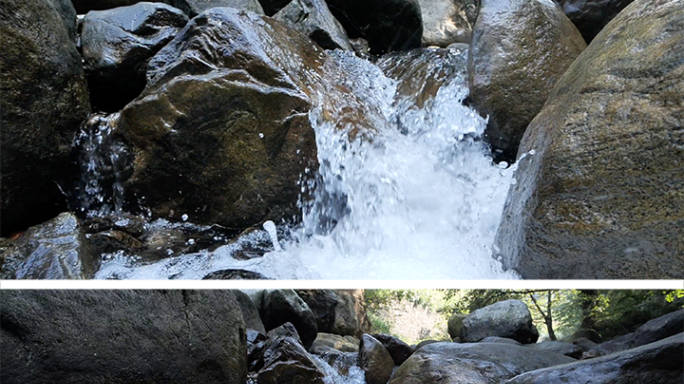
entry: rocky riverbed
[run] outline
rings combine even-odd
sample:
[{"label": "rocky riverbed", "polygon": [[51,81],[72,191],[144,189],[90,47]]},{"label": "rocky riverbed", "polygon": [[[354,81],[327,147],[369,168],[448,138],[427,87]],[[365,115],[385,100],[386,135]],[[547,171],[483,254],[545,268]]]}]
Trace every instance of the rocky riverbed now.
[{"label": "rocky riverbed", "polygon": [[1,0],[2,166],[0,265],[3,278],[201,278],[223,270],[248,270],[240,276],[275,278],[682,278],[684,269],[684,188],[682,126],[684,119],[684,7],[680,1],[416,0],[335,1],[169,0],[164,2],[36,0]]},{"label": "rocky riverbed", "polygon": [[3,383],[49,382],[72,383],[134,382],[145,383],[167,383],[176,382],[285,384],[302,382],[323,384],[450,383],[626,383],[680,384],[684,373],[684,308],[651,320],[632,332],[601,344],[579,336],[565,341],[537,342],[538,334],[527,306],[518,300],[508,300],[478,309],[463,317],[458,327],[450,322],[451,341],[424,341],[417,345],[409,345],[391,335],[370,333],[370,324],[366,315],[363,290],[342,291],[320,290],[195,291],[4,291],[0,292],[2,315],[0,339],[3,352],[3,367],[0,376]]}]

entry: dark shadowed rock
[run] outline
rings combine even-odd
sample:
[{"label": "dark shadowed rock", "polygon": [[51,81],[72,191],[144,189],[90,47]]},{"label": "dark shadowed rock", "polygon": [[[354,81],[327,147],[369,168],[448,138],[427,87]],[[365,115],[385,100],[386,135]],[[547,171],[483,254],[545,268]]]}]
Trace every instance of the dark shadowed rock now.
[{"label": "dark shadowed rock", "polygon": [[346,33],[343,27],[333,16],[324,0],[292,0],[289,4],[275,14],[273,18],[284,22],[308,36],[322,47],[326,49],[334,49],[353,50]]},{"label": "dark shadowed rock", "polygon": [[243,292],[238,290],[233,291],[239,306],[247,329],[251,329],[261,333],[266,333],[263,323],[260,318],[258,309],[249,296]]},{"label": "dark shadowed rock", "polygon": [[420,47],[423,29],[419,3],[415,0],[326,0],[330,10],[336,18],[344,27],[349,37],[354,38],[362,37],[368,41],[372,53],[377,54]]},{"label": "dark shadowed rock", "polygon": [[318,332],[317,336],[310,350],[311,353],[322,355],[336,351],[343,352],[358,352],[359,348],[359,340],[350,336],[344,337],[339,335],[326,333],[322,332]]},{"label": "dark shadowed rock", "polygon": [[599,345],[600,349],[607,353],[616,352],[638,347],[661,340],[676,334],[684,332],[684,309],[679,310],[651,320],[646,323],[633,332],[603,343]]},{"label": "dark shadowed rock", "polygon": [[305,302],[292,290],[267,290],[263,292],[263,297],[260,309],[261,318],[265,327],[269,331],[287,322],[289,322],[293,324],[301,338],[303,346],[308,350],[311,346],[316,338],[317,330],[316,320],[314,314]]},{"label": "dark shadowed rock", "polygon": [[397,338],[390,335],[384,334],[373,334],[372,336],[382,344],[389,353],[393,360],[395,365],[399,366],[410,357],[414,353],[414,349],[404,342]]},{"label": "dark shadowed rock", "polygon": [[681,384],[684,373],[684,334],[679,334],[655,343],[617,353],[569,364],[529,372],[516,377],[506,382],[506,384],[550,384],[573,383],[604,384],[629,384],[638,383],[661,384]]},{"label": "dark shadowed rock", "polygon": [[1,86],[0,109],[0,151],[2,155],[0,167],[0,208],[1,212],[0,235],[7,236],[50,219],[67,209],[66,200],[60,189],[60,183],[64,186],[69,174],[71,146],[81,123],[90,111],[87,86],[75,39],[76,20],[74,10],[67,0],[0,0],[0,82]]},{"label": "dark shadowed rock", "polygon": [[305,301],[316,317],[316,321],[319,332],[326,332],[344,336],[349,335],[359,337],[370,329],[370,322],[366,316],[366,312],[364,306],[364,294],[363,290],[298,290],[297,294]]},{"label": "dark shadowed rock", "polygon": [[293,0],[259,0],[266,15],[272,16],[289,4]]},{"label": "dark shadowed rock", "polygon": [[505,268],[517,270],[523,278],[584,279],[655,279],[684,277],[684,195],[684,175],[681,171],[684,157],[684,42],[681,31],[684,27],[684,2],[671,0],[635,1],[607,25],[560,79],[544,108],[529,126],[520,146],[520,156],[534,149],[535,155],[519,159],[515,185],[511,186],[494,248]]},{"label": "dark shadowed rock", "polygon": [[469,21],[468,15],[473,13],[477,14],[478,4],[478,0],[419,0],[423,25],[422,46],[433,46],[446,47],[451,44],[456,43],[470,43],[472,31],[472,24],[476,20]]},{"label": "dark shadowed rock", "polygon": [[296,341],[300,344],[302,344],[301,339],[295,327],[291,323],[287,322],[267,332],[267,336],[272,339],[287,337],[292,339]]},{"label": "dark shadowed rock", "polygon": [[259,273],[251,271],[234,269],[225,270],[217,271],[210,273],[203,278],[203,280],[259,280],[270,279],[265,276]]},{"label": "dark shadowed rock", "polygon": [[263,353],[264,365],[262,369],[258,372],[257,379],[257,384],[289,384],[298,383],[323,384],[323,374],[300,343],[289,337],[282,337],[273,340],[267,341],[267,346]]},{"label": "dark shadowed rock", "polygon": [[147,61],[174,37],[180,29],[184,27],[188,20],[187,16],[181,11],[166,4],[144,2],[129,6],[103,11],[91,11],[84,18],[82,23],[81,42],[82,52],[93,108],[109,112],[118,111],[141,93],[146,83],[145,77]]},{"label": "dark shadowed rock", "polygon": [[628,5],[635,0],[553,0],[560,4],[564,12],[568,17],[577,27],[582,34],[585,40],[589,43],[605,26],[611,20]]},{"label": "dark shadowed rock", "polygon": [[252,12],[263,15],[264,11],[260,4],[257,0],[165,0],[165,2],[185,12],[188,16],[192,18],[208,9],[218,7],[229,7],[241,10]]},{"label": "dark shadowed rock", "polygon": [[462,313],[454,313],[448,320],[447,327],[448,325],[448,333],[452,339],[459,342],[461,338],[462,324],[467,315]]},{"label": "dark shadowed rock", "polygon": [[580,346],[570,343],[559,341],[544,341],[544,342],[526,345],[529,347],[535,349],[541,350],[545,350],[570,357],[576,359],[578,359],[582,357],[584,350]]},{"label": "dark shadowed rock", "polygon": [[466,344],[446,342],[438,342],[419,348],[393,375],[390,384],[419,384],[436,382],[454,384],[486,384],[499,383],[505,379],[511,378],[521,373],[533,370],[575,361],[568,357],[544,351],[536,351],[525,347],[498,343],[484,343]]},{"label": "dark shadowed rock", "polygon": [[315,137],[307,114],[312,105],[309,96],[320,85],[324,52],[308,39],[276,20],[229,8],[213,8],[194,18],[179,35],[161,50],[148,64],[148,86],[140,97],[125,107],[119,121],[119,129],[136,149],[135,172],[124,184],[129,202],[141,199],[154,215],[179,220],[185,214],[193,223],[214,224],[235,228],[245,228],[263,220],[291,219],[301,212],[296,205],[300,192],[299,181],[306,168],[317,169]]},{"label": "dark shadowed rock", "polygon": [[531,315],[527,306],[522,302],[518,300],[505,300],[474,311],[463,319],[461,331],[461,341],[466,342],[477,342],[488,336],[498,336],[513,339],[523,344],[535,343],[539,336],[535,326],[533,325]]},{"label": "dark shadowed rock", "polygon": [[386,384],[392,374],[394,367],[394,362],[389,353],[380,342],[368,334],[364,334],[361,339],[358,357],[358,366],[365,372],[365,379],[367,384]]},{"label": "dark shadowed rock", "polygon": [[489,117],[486,135],[493,148],[496,157],[512,162],[515,157],[520,140],[527,126],[542,108],[549,94],[560,77],[586,46],[581,34],[555,3],[549,0],[482,0],[479,15],[473,31],[473,37],[469,56],[470,96],[473,106],[481,115]]},{"label": "dark shadowed rock", "polygon": [[247,372],[245,329],[235,298],[230,291],[172,291],[94,290],[62,291],[5,291],[0,292],[2,304],[2,367],[0,378],[3,384],[24,383],[121,383],[125,382],[152,383],[192,382],[245,384]]},{"label": "dark shadowed rock", "polygon": [[99,257],[93,251],[80,226],[76,217],[70,213],[63,213],[55,218],[45,223],[30,228],[23,233],[3,255],[4,261],[1,269],[3,278],[8,279],[83,279],[92,278],[99,265]]}]

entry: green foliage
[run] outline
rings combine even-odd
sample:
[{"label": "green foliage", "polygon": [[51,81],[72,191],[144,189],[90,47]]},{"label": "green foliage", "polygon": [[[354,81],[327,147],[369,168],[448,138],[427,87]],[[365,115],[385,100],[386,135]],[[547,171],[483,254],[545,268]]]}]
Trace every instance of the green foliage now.
[{"label": "green foliage", "polygon": [[390,324],[388,323],[377,314],[375,312],[368,310],[367,315],[371,325],[370,333],[377,333],[390,334]]}]

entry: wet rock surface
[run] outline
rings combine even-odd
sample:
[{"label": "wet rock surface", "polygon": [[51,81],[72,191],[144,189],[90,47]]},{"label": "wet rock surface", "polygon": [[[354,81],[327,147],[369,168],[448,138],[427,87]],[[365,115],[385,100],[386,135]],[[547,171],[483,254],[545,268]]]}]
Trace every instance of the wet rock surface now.
[{"label": "wet rock surface", "polygon": [[334,49],[353,50],[348,38],[346,32],[342,26],[331,13],[327,5],[324,0],[292,0],[288,5],[273,15],[273,18],[284,22],[291,26],[295,29],[308,36],[322,47],[326,49]]},{"label": "wet rock surface", "polygon": [[[684,155],[682,122],[684,93],[684,40],[682,36],[684,5],[678,1],[635,1],[607,26],[569,68],[554,88],[545,107],[529,126],[521,143],[516,182],[510,190],[495,246],[505,268],[513,268],[524,278],[588,279],[593,278],[682,278],[684,274],[684,228],[682,159]],[[520,157],[532,150],[536,151],[533,156]]]},{"label": "wet rock surface", "polygon": [[550,384],[574,382],[585,382],[595,384],[609,383],[622,384],[647,382],[657,384],[671,384],[680,383],[684,372],[682,364],[684,357],[684,334],[679,334],[657,342],[633,349],[579,362],[534,371],[523,374],[505,382],[507,384]]},{"label": "wet rock surface", "polygon": [[497,383],[527,371],[575,361],[568,357],[544,351],[535,351],[522,346],[509,345],[498,343],[485,343],[465,344],[445,342],[438,342],[420,348],[403,364],[394,373],[389,384],[414,384],[433,382],[478,384]]},{"label": "wet rock surface", "polygon": [[482,116],[489,116],[486,136],[493,148],[495,158],[512,163],[515,159],[519,143],[529,123],[539,113],[556,83],[586,46],[580,33],[554,2],[543,0],[514,0],[508,1],[482,0],[479,15],[473,31],[473,36],[469,57],[469,84],[471,104]]},{"label": "wet rock surface", "polygon": [[476,342],[481,340],[488,336],[495,336],[513,339],[523,344],[535,343],[539,336],[536,328],[532,322],[532,318],[528,308],[524,303],[518,300],[506,300],[475,310],[463,319],[461,331],[461,341],[466,342]]},{"label": "wet rock surface", "polygon": [[109,112],[118,111],[140,94],[146,85],[145,79],[148,60],[167,44],[188,21],[187,16],[178,9],[162,3],[152,3],[144,2],[129,6],[103,11],[91,11],[84,17],[81,29],[81,47],[93,108]]},{"label": "wet rock surface", "polygon": [[51,291],[0,291],[2,305],[1,334],[3,367],[0,378],[3,383],[55,382],[66,383],[143,382],[192,382],[245,384],[247,374],[246,347],[244,323],[233,294],[228,291],[159,291],[107,290]]},{"label": "wet rock surface", "polygon": [[[150,207],[153,214],[178,220],[185,214],[194,223],[220,224],[227,227],[245,227],[265,219],[290,219],[298,214],[296,203],[301,192],[297,184],[306,167],[316,168],[316,150],[314,133],[307,116],[311,103],[309,96],[323,61],[322,51],[308,40],[279,22],[229,8],[214,8],[193,19],[183,31],[151,60],[147,74],[148,86],[141,96],[123,110],[118,125],[126,139],[137,149],[134,175],[123,184],[130,202],[144,196],[143,205]],[[229,49],[219,48],[228,42]],[[203,46],[214,47],[206,52]],[[247,40],[239,36],[253,36]]]},{"label": "wet rock surface", "polygon": [[64,213],[45,223],[30,228],[24,232],[4,250],[0,250],[3,259],[0,276],[4,279],[85,279],[92,278],[99,265],[99,258],[93,249],[76,217],[70,213]]},{"label": "wet rock surface", "polygon": [[420,47],[423,30],[420,7],[418,0],[326,0],[332,13],[344,27],[349,37],[354,38],[362,37],[367,40],[370,46],[371,53],[379,54],[391,51],[406,50]]},{"label": "wet rock surface", "polygon": [[616,16],[627,6],[635,0],[553,0],[560,5],[564,12],[568,17],[576,26],[588,43]]},{"label": "wet rock surface", "polygon": [[394,367],[394,362],[391,356],[384,346],[377,339],[365,333],[361,338],[361,341],[359,346],[358,365],[365,373],[366,384],[386,384],[392,374]]},{"label": "wet rock surface", "polygon": [[52,218],[67,209],[66,200],[60,189],[65,185],[71,170],[69,155],[80,124],[90,112],[87,87],[79,54],[76,48],[76,15],[70,2],[61,0],[37,0],[27,1],[1,0],[0,5],[0,49],[3,53],[0,57],[2,95],[0,102],[1,145],[2,159],[1,166],[0,209],[2,213],[0,225],[2,236],[7,236]]}]

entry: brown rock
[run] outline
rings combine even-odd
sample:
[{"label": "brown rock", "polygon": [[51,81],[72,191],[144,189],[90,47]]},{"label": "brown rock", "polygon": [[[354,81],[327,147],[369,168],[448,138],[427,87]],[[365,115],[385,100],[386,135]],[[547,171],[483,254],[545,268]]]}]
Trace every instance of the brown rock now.
[{"label": "brown rock", "polygon": [[553,90],[545,107],[529,126],[521,145],[520,154],[533,150],[535,154],[518,160],[517,182],[510,190],[496,242],[496,250],[505,267],[515,269],[524,278],[595,279],[655,279],[684,277],[684,174],[681,170],[684,165],[684,42],[681,31],[684,26],[684,5],[681,1],[659,0],[633,2],[602,31],[566,72]]}]

